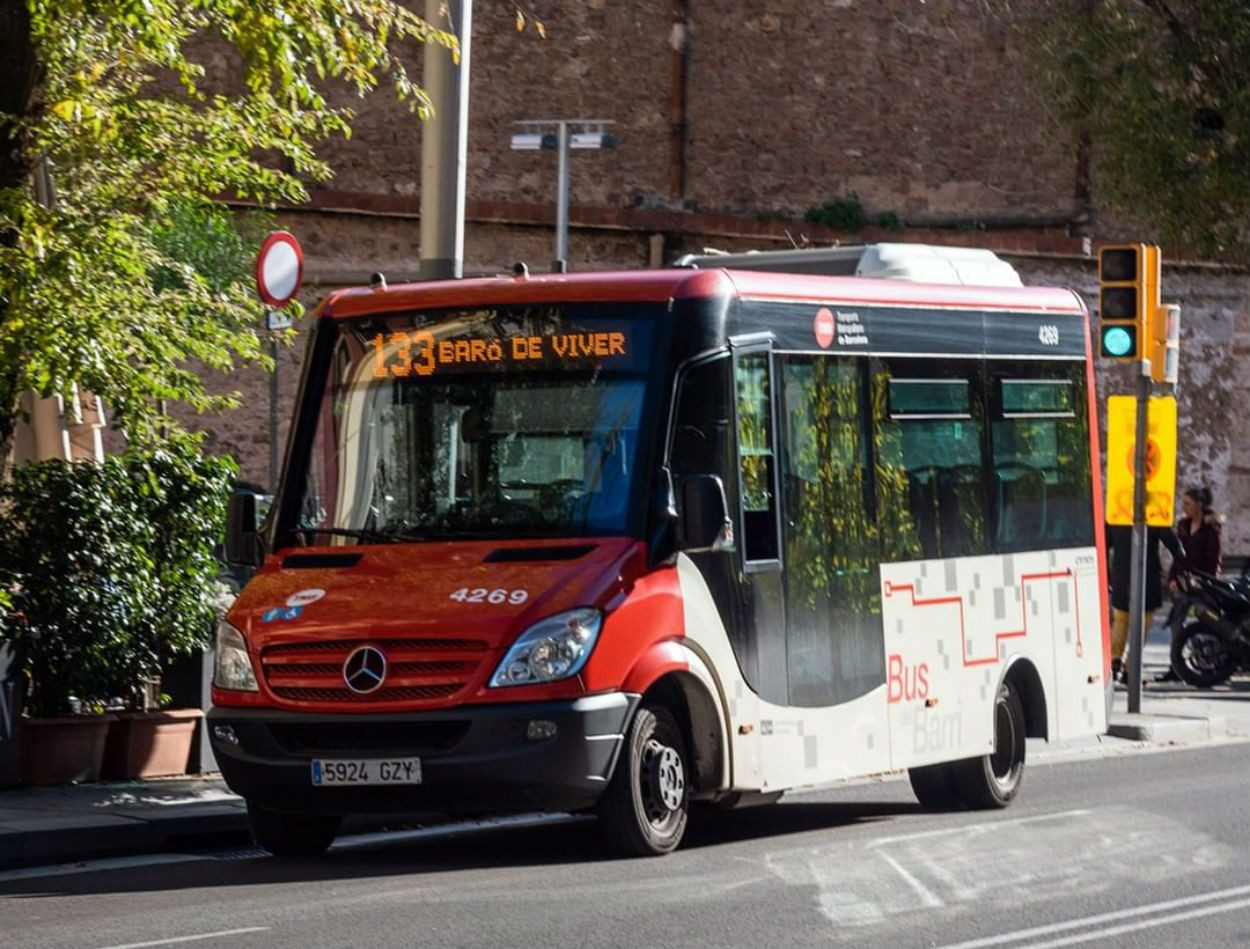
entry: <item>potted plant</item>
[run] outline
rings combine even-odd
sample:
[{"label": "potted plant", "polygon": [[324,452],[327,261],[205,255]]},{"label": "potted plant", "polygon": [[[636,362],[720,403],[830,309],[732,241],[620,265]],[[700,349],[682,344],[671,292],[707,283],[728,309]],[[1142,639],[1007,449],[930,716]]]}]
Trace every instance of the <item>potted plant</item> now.
[{"label": "potted plant", "polygon": [[111,458],[101,465],[53,460],[18,466],[0,491],[0,588],[6,594],[0,605],[0,636],[9,644],[24,690],[25,717],[21,731],[21,770],[24,783],[45,784],[95,780],[98,775],[110,718],[101,714],[117,676],[133,658],[132,619],[144,613],[144,572],[133,567],[146,562],[145,539],[135,526],[140,511],[127,500],[132,494],[123,464]]},{"label": "potted plant", "polygon": [[[233,462],[202,457],[192,442],[184,440],[106,458],[103,463],[46,461],[18,467],[0,494],[0,589],[8,591],[7,603],[0,603],[0,637],[10,642],[27,685],[22,745],[23,778],[28,784],[94,780],[100,773],[110,722],[116,731],[108,774],[115,778],[184,772],[201,710],[153,710],[152,687],[164,663],[208,643],[213,624],[213,541],[220,533]],[[118,705],[123,711],[105,717],[99,712]]]},{"label": "potted plant", "polygon": [[200,708],[172,708],[159,686],[161,672],[173,662],[209,645],[217,614],[219,564],[212,551],[224,528],[225,507],[236,468],[231,460],[201,455],[194,443],[184,439],[168,441],[144,452],[131,451],[124,457],[136,505],[150,534],[150,585],[144,618],[132,628],[134,665],[127,671],[126,710],[118,712],[109,739],[102,776],[113,779],[142,778],[185,773],[203,712]]}]

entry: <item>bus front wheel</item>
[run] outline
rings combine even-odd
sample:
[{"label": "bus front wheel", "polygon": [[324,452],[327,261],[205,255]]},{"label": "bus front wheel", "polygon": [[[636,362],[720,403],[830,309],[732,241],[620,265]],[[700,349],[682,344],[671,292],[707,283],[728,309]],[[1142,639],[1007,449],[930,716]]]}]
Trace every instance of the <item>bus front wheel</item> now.
[{"label": "bus front wheel", "polygon": [[952,783],[966,806],[972,809],[994,809],[1006,807],[1017,794],[1022,782],[1026,750],[1026,732],[1024,711],[1020,698],[1010,684],[1005,683],[1000,687],[995,704],[995,751],[990,754],[952,764]]},{"label": "bus front wheel", "polygon": [[631,856],[649,856],[669,853],[678,846],[686,829],[689,804],[689,763],[681,730],[669,709],[658,705],[642,705],[634,716],[611,781],[599,804],[600,825],[608,844],[620,853]]}]

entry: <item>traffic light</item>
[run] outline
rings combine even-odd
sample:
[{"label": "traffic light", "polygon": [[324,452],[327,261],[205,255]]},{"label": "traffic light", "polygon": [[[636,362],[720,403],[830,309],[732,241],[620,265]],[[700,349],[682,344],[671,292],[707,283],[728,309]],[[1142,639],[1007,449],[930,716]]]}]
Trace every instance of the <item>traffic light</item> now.
[{"label": "traffic light", "polygon": [[1178,379],[1180,323],[1180,306],[1175,304],[1167,304],[1153,308],[1148,321],[1148,331],[1149,357],[1151,361],[1151,376],[1153,381],[1175,385]]},{"label": "traffic light", "polygon": [[1136,243],[1121,245],[1106,245],[1099,248],[1099,283],[1100,355],[1117,361],[1139,360],[1150,356],[1147,343],[1148,320],[1159,303],[1159,248],[1155,245]]}]

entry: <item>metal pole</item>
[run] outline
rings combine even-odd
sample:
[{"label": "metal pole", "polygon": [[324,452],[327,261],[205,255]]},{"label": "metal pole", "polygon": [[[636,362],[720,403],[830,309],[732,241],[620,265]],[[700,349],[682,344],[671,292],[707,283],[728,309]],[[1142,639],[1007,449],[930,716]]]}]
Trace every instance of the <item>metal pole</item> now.
[{"label": "metal pole", "polygon": [[273,360],[273,370],[270,375],[269,388],[269,445],[268,484],[270,492],[276,492],[278,479],[278,408],[279,386],[279,349],[277,340],[272,340],[270,346],[270,353]]},{"label": "metal pole", "polygon": [[423,83],[435,109],[435,115],[423,124],[422,136],[421,219],[420,223],[421,279],[460,278],[463,274],[464,236],[471,22],[472,0],[425,0],[425,19],[435,26],[450,27],[460,42],[460,62],[456,65],[449,50],[431,44],[425,47],[423,63]]},{"label": "metal pole", "polygon": [[1134,452],[1134,489],[1129,618],[1128,713],[1141,712],[1142,678],[1142,655],[1145,640],[1144,629],[1148,545],[1145,509],[1147,472],[1148,415],[1150,395],[1150,375],[1149,362],[1144,360],[1140,364],[1140,373],[1137,382],[1136,430]]},{"label": "metal pole", "polygon": [[558,168],[555,257],[552,270],[562,272],[566,269],[568,257],[568,226],[570,181],[569,176],[569,124],[561,120],[558,124],[557,138]]}]

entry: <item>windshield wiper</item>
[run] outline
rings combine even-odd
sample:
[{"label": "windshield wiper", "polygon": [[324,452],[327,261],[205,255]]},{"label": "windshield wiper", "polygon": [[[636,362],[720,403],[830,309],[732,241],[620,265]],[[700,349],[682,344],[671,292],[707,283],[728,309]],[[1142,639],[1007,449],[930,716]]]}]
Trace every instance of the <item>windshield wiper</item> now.
[{"label": "windshield wiper", "polygon": [[409,534],[371,529],[316,528],[310,527],[298,527],[295,532],[302,534],[321,534],[351,537],[362,540],[387,543],[400,542],[417,542],[431,540],[431,536]]}]

